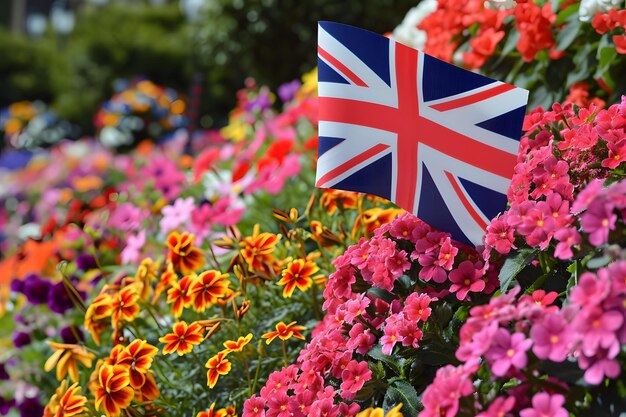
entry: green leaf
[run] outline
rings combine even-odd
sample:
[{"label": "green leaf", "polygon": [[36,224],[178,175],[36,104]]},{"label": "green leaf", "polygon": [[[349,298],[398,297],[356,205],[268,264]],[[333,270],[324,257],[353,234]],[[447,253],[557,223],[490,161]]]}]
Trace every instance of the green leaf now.
[{"label": "green leaf", "polygon": [[601,256],[603,257],[598,257],[590,259],[586,264],[587,268],[592,269],[598,269],[605,266],[609,264],[612,260],[610,257],[606,256]]},{"label": "green leaf", "polygon": [[395,355],[386,355],[382,352],[382,348],[380,346],[376,346],[367,353],[368,356],[385,364],[391,368],[397,375],[401,375],[405,360],[403,358],[399,358]]},{"label": "green leaf", "polygon": [[400,410],[403,415],[408,416],[416,416],[423,408],[415,389],[411,384],[403,380],[398,380],[389,386],[385,395],[383,404],[383,408],[388,411],[402,402],[403,406]]},{"label": "green leaf", "polygon": [[557,18],[554,24],[558,26],[566,22],[570,16],[571,16],[576,13],[576,19],[578,19],[578,15],[577,13],[579,9],[580,5],[578,3],[574,3],[568,7],[558,13]]},{"label": "green leaf", "polygon": [[573,14],[567,19],[567,23],[564,28],[559,31],[556,37],[557,47],[556,45],[556,50],[563,51],[567,49],[572,43],[576,38],[579,32],[581,27],[581,23],[578,19],[577,15]]},{"label": "green leaf", "polygon": [[499,275],[500,287],[503,293],[507,290],[511,283],[516,277],[530,262],[534,260],[538,252],[536,249],[522,249],[517,252],[516,256],[506,259]]}]

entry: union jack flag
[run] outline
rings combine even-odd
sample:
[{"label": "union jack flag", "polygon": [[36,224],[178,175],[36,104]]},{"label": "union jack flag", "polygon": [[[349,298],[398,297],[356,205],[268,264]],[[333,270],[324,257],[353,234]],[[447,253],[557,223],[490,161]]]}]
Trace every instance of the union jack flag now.
[{"label": "union jack flag", "polygon": [[319,153],[316,187],[364,192],[377,195],[392,201],[437,229],[451,233],[453,238],[464,243],[480,244],[488,222],[506,207],[506,193],[514,171],[528,95],[528,91],[457,67],[375,33],[338,23],[320,22],[318,35]]}]

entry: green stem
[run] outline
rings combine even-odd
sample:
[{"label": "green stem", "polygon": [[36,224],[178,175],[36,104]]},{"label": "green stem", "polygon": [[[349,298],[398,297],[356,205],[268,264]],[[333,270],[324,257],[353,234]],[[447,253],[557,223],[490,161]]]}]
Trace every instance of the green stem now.
[{"label": "green stem", "polygon": [[318,321],[321,321],[322,319],[321,311],[319,305],[317,298],[317,283],[313,282],[311,291],[312,303],[313,308],[315,316]]},{"label": "green stem", "polygon": [[248,397],[252,396],[252,390],[251,377],[250,375],[248,362],[244,353],[240,351],[240,356],[244,364],[247,379],[248,385]]},{"label": "green stem", "polygon": [[285,368],[288,366],[287,361],[287,360],[286,341],[281,339],[282,343],[283,359],[283,363]]}]

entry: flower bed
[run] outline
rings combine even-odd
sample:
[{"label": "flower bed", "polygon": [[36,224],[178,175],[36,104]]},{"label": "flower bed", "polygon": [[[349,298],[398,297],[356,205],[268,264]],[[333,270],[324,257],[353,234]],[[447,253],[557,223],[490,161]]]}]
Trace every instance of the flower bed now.
[{"label": "flower bed", "polygon": [[[2,182],[0,286],[1,305],[0,413],[53,416],[95,415],[254,416],[516,416],[619,415],[626,410],[623,374],[626,358],[625,212],[626,106],[621,80],[624,4],[616,2],[446,1],[422,2],[408,20],[417,19],[426,51],[530,89],[534,105],[527,114],[507,210],[491,221],[481,248],[467,247],[377,197],[313,188],[316,130],[315,72],[278,90],[283,110],[276,111],[275,95],[251,82],[241,93],[226,129],[193,137],[189,146],[185,130],[159,146],[143,141],[128,155],[115,154],[95,142],[64,143],[45,154],[35,155],[26,169],[5,174]],[[195,158],[184,153],[195,148]]]}]

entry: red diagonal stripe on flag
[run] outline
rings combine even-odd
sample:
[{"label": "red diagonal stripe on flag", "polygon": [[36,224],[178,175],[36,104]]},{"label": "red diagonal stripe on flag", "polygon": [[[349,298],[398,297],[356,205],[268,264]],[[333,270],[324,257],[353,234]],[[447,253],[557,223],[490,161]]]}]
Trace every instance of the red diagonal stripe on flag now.
[{"label": "red diagonal stripe on flag", "polygon": [[361,79],[352,71],[322,48],[318,46],[318,55],[329,63],[342,73],[353,83],[359,86],[363,87],[367,87],[367,84]]},{"label": "red diagonal stripe on flag", "polygon": [[478,225],[485,231],[488,225],[480,215],[474,208],[469,201],[466,196],[461,189],[453,175],[449,172],[444,170],[445,174],[453,188],[466,210]]},{"label": "red diagonal stripe on flag", "polygon": [[514,89],[517,87],[507,84],[501,84],[497,86],[471,95],[446,102],[430,106],[432,108],[438,111],[445,111],[454,109],[476,103]]}]

